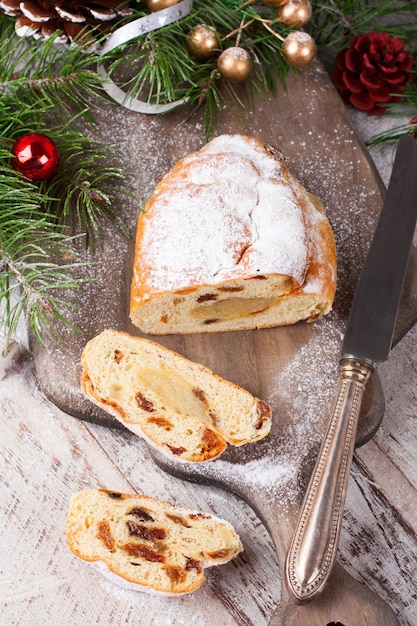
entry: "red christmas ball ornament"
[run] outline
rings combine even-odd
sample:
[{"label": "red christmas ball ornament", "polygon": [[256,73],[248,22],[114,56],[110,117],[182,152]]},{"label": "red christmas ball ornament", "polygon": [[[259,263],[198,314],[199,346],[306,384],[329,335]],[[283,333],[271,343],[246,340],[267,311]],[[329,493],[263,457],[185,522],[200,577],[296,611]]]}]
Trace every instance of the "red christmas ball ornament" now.
[{"label": "red christmas ball ornament", "polygon": [[59,164],[59,152],[56,145],[50,138],[45,135],[36,133],[32,133],[23,136],[16,141],[12,149],[13,156],[12,161],[12,167],[29,179],[36,182],[46,180],[52,177],[55,173]]}]

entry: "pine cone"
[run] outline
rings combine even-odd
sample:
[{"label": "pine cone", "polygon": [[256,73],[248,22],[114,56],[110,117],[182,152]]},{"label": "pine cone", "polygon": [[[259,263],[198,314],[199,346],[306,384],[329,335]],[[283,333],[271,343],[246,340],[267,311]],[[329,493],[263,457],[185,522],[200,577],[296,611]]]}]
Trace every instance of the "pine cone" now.
[{"label": "pine cone", "polygon": [[348,47],[340,51],[336,58],[336,67],[333,74],[333,81],[343,100],[360,110],[376,115],[383,114],[388,103],[400,101],[402,93],[412,78],[413,57],[411,52],[405,48],[404,42],[397,37],[392,37],[387,33],[370,32],[353,38],[350,42]]},{"label": "pine cone", "polygon": [[104,23],[116,20],[131,13],[127,0],[0,0],[0,7],[6,15],[16,17],[15,29],[18,36],[26,36],[31,35],[37,38],[45,38],[49,37],[58,31],[60,34],[58,40],[64,43],[69,43],[81,37],[84,41],[89,32],[102,27]]}]

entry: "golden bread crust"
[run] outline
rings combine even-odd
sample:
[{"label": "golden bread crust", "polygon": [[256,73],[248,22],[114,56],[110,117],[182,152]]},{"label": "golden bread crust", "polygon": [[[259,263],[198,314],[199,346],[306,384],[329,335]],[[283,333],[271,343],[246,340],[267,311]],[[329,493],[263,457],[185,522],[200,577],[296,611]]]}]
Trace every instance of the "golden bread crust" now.
[{"label": "golden bread crust", "polygon": [[336,286],[336,252],[333,233],[322,204],[293,177],[278,152],[246,136],[220,136],[200,150],[182,159],[160,181],[138,220],[137,226],[130,308],[131,319],[144,333],[161,334],[242,330],[291,324],[301,320],[313,321],[331,310]]}]

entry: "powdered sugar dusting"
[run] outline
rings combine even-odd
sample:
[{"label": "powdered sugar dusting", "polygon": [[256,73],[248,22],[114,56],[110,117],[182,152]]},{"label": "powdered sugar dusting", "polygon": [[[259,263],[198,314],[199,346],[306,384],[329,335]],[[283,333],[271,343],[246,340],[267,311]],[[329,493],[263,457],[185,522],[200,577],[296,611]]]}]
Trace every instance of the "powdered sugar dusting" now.
[{"label": "powdered sugar dusting", "polygon": [[247,274],[279,274],[291,276],[301,285],[305,276],[307,259],[307,240],[302,213],[297,200],[297,185],[288,174],[284,165],[260,148],[257,142],[238,136],[231,137],[219,136],[197,154],[188,157],[163,178],[143,216],[143,238],[137,261],[145,266],[148,287],[158,291],[177,290],[200,284],[209,284],[240,277],[243,271]]},{"label": "powdered sugar dusting", "polygon": [[273,408],[273,427],[269,437],[256,445],[245,461],[245,455],[241,451],[238,462],[227,460],[227,453],[208,466],[198,470],[221,482],[227,476],[229,485],[240,494],[246,494],[255,504],[260,497],[260,509],[269,504],[283,511],[298,503],[305,487],[306,479],[310,472],[330,414],[335,397],[338,373],[338,362],[343,334],[343,323],[333,314],[316,323],[316,331],[310,342],[300,348],[282,371],[278,372],[272,383],[269,395],[264,398]]}]

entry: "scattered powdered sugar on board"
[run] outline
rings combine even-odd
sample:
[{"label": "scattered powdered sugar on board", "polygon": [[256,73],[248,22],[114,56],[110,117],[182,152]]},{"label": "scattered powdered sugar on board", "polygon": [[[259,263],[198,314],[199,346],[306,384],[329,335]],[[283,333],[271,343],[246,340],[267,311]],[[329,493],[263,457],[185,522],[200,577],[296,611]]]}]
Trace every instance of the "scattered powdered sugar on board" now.
[{"label": "scattered powdered sugar on board", "polygon": [[[360,128],[360,134],[365,142],[371,142],[378,135],[385,132],[389,133],[394,128],[409,124],[410,116],[405,115],[401,117],[386,115],[381,120],[381,116],[374,116],[347,106],[347,110],[354,123]],[[371,157],[385,186],[388,186],[391,174],[397,143],[396,141],[387,141],[377,144],[368,146],[368,150]]]},{"label": "scattered powdered sugar on board", "polygon": [[[161,122],[162,117],[151,115],[132,115],[121,109],[105,109],[100,114],[100,140],[108,143],[113,147],[120,164],[125,164],[125,171],[127,180],[132,183],[138,192],[134,199],[134,203],[137,209],[133,216],[135,222],[139,214],[139,198],[147,200],[153,191],[160,178],[174,165],[176,159],[170,160],[169,154],[176,154],[180,145],[183,157],[202,147],[205,143],[203,129],[197,123],[193,125],[193,132],[185,125],[176,125],[174,133],[161,136],[164,128]],[[108,132],[108,137],[103,135]]]},{"label": "scattered powdered sugar on board", "polygon": [[[377,211],[383,206],[378,187],[369,187],[369,176],[364,171],[362,183],[360,173],[364,166],[363,156],[357,145],[357,140],[353,133],[351,137],[346,137],[343,131],[335,127],[332,132],[334,139],[318,134],[317,139],[322,141],[320,152],[307,151],[308,139],[298,141],[299,148],[303,153],[302,167],[297,176],[310,192],[316,195],[324,205],[334,233],[337,252],[337,268],[338,274],[335,307],[340,313],[342,309],[347,313],[357,278],[357,274],[365,259],[377,220]],[[337,149],[342,142],[345,147],[344,153]]]},{"label": "scattered powdered sugar on board", "polygon": [[[331,313],[332,321],[325,319],[317,322],[318,329],[312,340],[301,348],[283,370],[277,374],[270,396],[264,399],[273,407],[274,424],[269,438],[257,443],[260,455],[245,462],[243,453],[240,463],[231,463],[222,457],[214,462],[209,470],[210,474],[221,481],[226,476],[230,481],[232,488],[243,495],[248,493],[251,498],[259,492],[266,501],[279,506],[283,510],[298,503],[300,496],[300,490],[304,492],[306,475],[310,472],[332,408],[337,388],[338,363],[342,338],[342,323]],[[285,413],[285,421],[282,425],[279,417]]]}]

